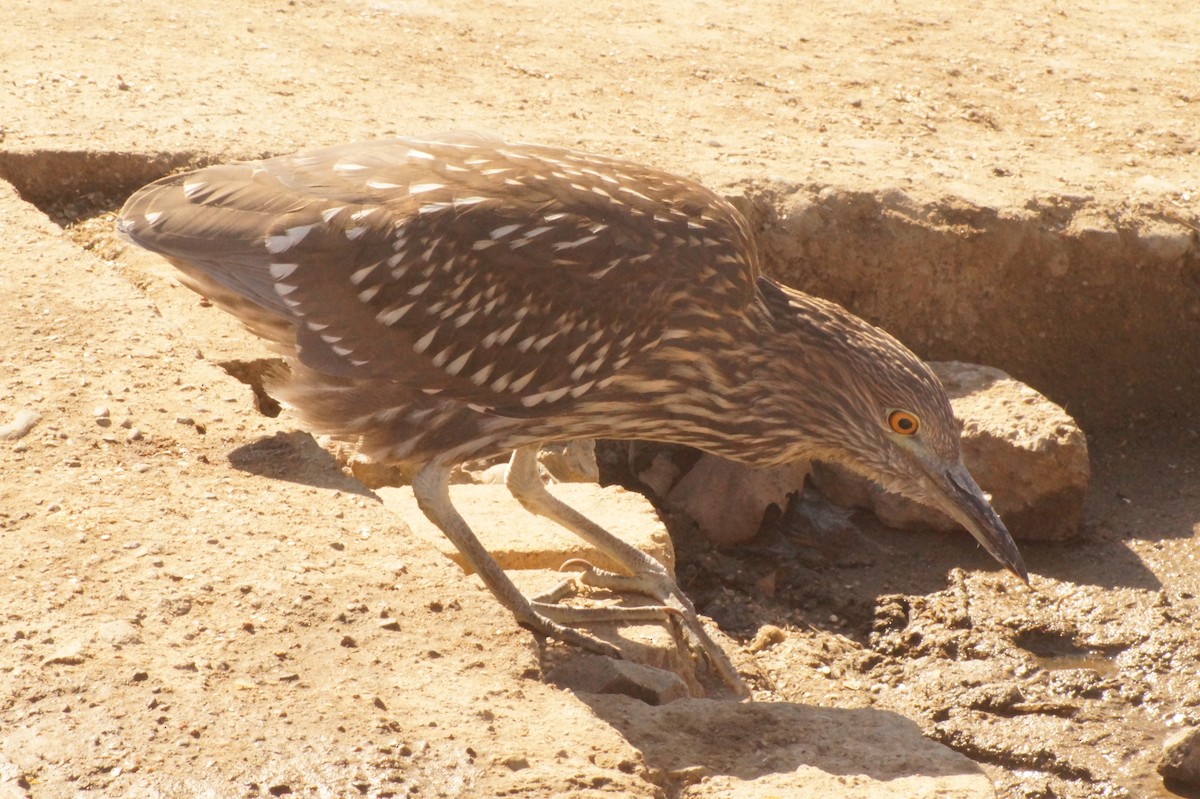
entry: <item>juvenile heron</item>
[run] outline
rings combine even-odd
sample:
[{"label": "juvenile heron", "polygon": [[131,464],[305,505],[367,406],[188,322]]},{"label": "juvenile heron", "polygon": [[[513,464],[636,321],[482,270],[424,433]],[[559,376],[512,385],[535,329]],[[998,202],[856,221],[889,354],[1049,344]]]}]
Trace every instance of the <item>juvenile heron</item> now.
[{"label": "juvenile heron", "polygon": [[535,456],[542,442],[578,438],[640,439],[689,445],[743,463],[766,466],[805,458],[839,462],[896,492],[940,509],[961,523],[1001,564],[1027,583],[1027,575],[1014,541],[961,461],[958,429],[942,386],[925,364],[894,338],[834,304],[788,288],[761,275],[754,239],[745,219],[728,202],[693,181],[623,160],[457,133],[425,140],[399,139],[339,146],[253,162],[214,166],[162,179],[135,192],[121,212],[118,228],[127,239],[172,261],[188,286],[232,314],[287,356],[292,370],[272,387],[313,430],[358,439],[365,454],[406,467],[422,511],[446,534],[500,602],[536,632],[613,656],[616,648],[567,625],[621,614],[610,608],[578,609],[558,603],[562,593],[530,599],[520,592],[484,548],[449,500],[448,475],[455,463],[512,451],[507,485],[526,508],[562,524],[614,558],[629,574],[587,569],[580,578],[588,584],[644,593],[657,603],[628,614],[676,617],[726,680],[740,686],[736,673],[662,565],[552,497],[538,475]]}]

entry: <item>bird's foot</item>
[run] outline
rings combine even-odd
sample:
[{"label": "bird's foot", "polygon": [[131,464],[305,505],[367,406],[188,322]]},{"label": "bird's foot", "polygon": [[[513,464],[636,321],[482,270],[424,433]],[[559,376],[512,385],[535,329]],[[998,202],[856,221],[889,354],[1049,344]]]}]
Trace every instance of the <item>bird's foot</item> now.
[{"label": "bird's foot", "polygon": [[[745,698],[750,694],[722,647],[709,636],[690,601],[666,571],[625,575],[597,568],[585,560],[573,559],[560,566],[562,570],[578,570],[578,574],[532,600],[533,608],[558,622],[565,624],[599,621],[667,621],[681,631],[690,648],[697,651],[738,698]],[[578,592],[581,585],[620,593],[645,595],[655,600],[657,604],[632,607],[606,607],[576,608],[560,604],[561,600]]]},{"label": "bird's foot", "polygon": [[620,649],[613,645],[564,624],[578,623],[570,619],[552,618],[556,610],[566,606],[549,606],[533,600],[530,604],[531,613],[528,617],[517,614],[518,624],[535,633],[579,648],[596,654],[620,660],[622,656]]}]

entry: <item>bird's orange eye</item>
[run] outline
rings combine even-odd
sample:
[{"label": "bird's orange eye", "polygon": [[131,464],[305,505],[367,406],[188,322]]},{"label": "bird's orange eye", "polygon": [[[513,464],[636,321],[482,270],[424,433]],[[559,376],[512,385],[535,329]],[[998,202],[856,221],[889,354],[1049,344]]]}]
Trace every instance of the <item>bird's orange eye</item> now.
[{"label": "bird's orange eye", "polygon": [[913,414],[909,412],[901,410],[893,410],[888,417],[888,423],[890,428],[896,433],[907,436],[913,435],[918,431],[920,424],[918,418]]}]

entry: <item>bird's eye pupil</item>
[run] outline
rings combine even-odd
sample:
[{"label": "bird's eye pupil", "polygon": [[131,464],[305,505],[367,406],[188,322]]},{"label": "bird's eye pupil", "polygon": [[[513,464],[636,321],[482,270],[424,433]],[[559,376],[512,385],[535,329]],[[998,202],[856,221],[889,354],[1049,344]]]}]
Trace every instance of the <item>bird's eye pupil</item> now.
[{"label": "bird's eye pupil", "polygon": [[916,433],[919,427],[919,422],[916,416],[906,411],[896,410],[890,413],[888,417],[888,422],[891,429],[895,432],[904,435],[911,435]]}]

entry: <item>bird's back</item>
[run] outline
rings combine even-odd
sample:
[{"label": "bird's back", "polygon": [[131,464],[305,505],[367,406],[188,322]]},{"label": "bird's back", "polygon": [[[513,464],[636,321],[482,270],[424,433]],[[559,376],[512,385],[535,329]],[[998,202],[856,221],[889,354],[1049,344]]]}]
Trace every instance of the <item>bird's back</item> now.
[{"label": "bird's back", "polygon": [[217,166],[162,179],[133,194],[122,211],[118,229],[133,242],[167,257],[183,271],[186,282],[319,373],[342,378],[386,379],[479,405],[527,409],[577,398],[605,385],[631,361],[700,324],[743,311],[754,300],[757,263],[746,221],[725,201],[694,182],[632,163],[535,145],[512,145],[467,133],[428,140],[392,140],[339,146],[260,161]]}]

